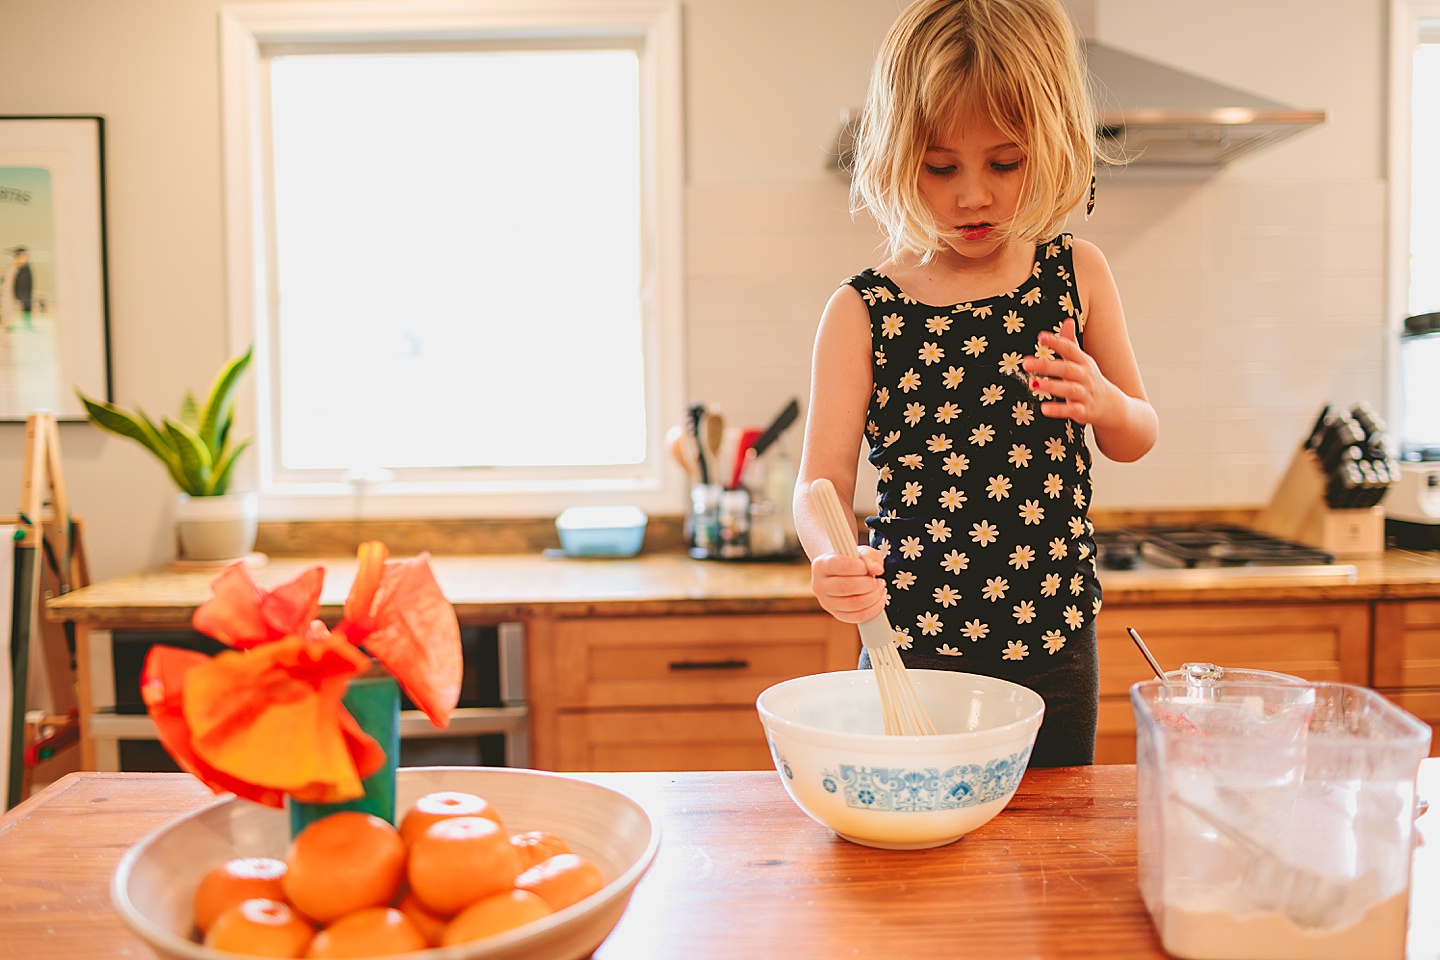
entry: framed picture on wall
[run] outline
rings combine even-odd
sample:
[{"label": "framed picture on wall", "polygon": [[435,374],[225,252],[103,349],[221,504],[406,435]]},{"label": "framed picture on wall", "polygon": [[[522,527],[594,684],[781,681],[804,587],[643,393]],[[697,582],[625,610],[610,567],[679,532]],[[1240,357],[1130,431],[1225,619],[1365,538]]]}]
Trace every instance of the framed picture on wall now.
[{"label": "framed picture on wall", "polygon": [[111,387],[104,195],[104,120],[98,116],[0,116],[0,421],[25,421],[31,412],[50,411],[60,420],[86,420],[76,389],[94,398],[113,399]]}]

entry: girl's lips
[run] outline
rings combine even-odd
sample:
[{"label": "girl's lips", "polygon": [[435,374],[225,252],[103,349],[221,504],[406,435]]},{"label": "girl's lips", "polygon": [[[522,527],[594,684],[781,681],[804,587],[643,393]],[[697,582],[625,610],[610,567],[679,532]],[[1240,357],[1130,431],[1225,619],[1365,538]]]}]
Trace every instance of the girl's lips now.
[{"label": "girl's lips", "polygon": [[964,239],[974,241],[987,239],[994,233],[994,225],[987,223],[969,224],[959,227],[959,233]]}]

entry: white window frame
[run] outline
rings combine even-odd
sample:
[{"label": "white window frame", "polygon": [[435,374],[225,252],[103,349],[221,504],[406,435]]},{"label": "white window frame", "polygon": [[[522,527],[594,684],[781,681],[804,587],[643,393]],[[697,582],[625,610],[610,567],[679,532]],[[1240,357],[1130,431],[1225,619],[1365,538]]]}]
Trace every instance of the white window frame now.
[{"label": "white window frame", "polygon": [[1414,49],[1421,39],[1422,24],[1440,24],[1440,0],[1391,0],[1390,11],[1388,115],[1389,121],[1387,169],[1388,185],[1388,279],[1386,301],[1386,369],[1389,373],[1386,390],[1387,422],[1399,425],[1402,406],[1399,358],[1399,338],[1405,317],[1409,315],[1411,201],[1412,95]]},{"label": "white window frame", "polygon": [[[666,425],[682,423],[684,418],[683,155],[680,0],[328,0],[324,2],[239,3],[222,5],[220,15],[228,338],[233,354],[254,345],[257,358],[237,410],[236,429],[258,435],[252,454],[242,459],[239,485],[258,491],[265,519],[514,516],[550,516],[574,504],[629,503],[653,513],[675,513],[684,498],[684,478],[669,464],[663,437]],[[619,37],[638,44],[642,82],[644,283],[642,302],[646,356],[647,453],[643,468],[628,477],[532,480],[466,479],[406,482],[372,476],[331,483],[289,483],[276,467],[274,385],[269,374],[277,358],[268,330],[276,307],[273,217],[269,208],[270,187],[267,47],[334,42],[418,42],[597,36]]]}]

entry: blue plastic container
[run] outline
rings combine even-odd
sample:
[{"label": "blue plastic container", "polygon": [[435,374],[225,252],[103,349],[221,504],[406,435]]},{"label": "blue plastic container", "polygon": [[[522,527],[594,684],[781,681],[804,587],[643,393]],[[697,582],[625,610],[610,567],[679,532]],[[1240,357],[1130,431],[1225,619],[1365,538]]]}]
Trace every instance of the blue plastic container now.
[{"label": "blue plastic container", "polygon": [[644,511],[632,506],[569,507],[555,521],[562,549],[568,557],[629,557],[638,554],[642,546],[648,518]]}]

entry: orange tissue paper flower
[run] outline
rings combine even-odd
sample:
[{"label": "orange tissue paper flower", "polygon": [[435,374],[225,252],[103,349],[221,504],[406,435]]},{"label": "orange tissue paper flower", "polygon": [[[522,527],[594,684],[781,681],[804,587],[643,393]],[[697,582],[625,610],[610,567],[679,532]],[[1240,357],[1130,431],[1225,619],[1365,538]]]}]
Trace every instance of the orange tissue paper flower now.
[{"label": "orange tissue paper flower", "polygon": [[386,561],[387,551],[383,544],[371,541],[359,548],[360,568],[344,607],[344,616],[335,631],[360,644],[395,676],[417,707],[422,710],[436,727],[445,728],[459,697],[463,667],[459,625],[430,568],[428,552],[404,561]]},{"label": "orange tissue paper flower", "polygon": [[324,576],[323,567],[311,568],[289,582],[269,591],[262,589],[255,581],[248,564],[241,562],[227,567],[212,583],[213,597],[198,608],[192,617],[192,625],[195,629],[237,649],[244,649],[287,636],[304,633],[319,613],[319,602]]},{"label": "orange tissue paper flower", "polygon": [[142,675],[142,695],[163,745],[179,765],[218,792],[229,792],[268,806],[282,807],[285,795],[305,802],[335,802],[363,796],[362,780],[385,762],[384,749],[362,729],[341,703],[350,680],[369,669],[374,656],[438,728],[446,725],[458,700],[462,669],[459,624],[433,575],[427,554],[405,561],[389,561],[385,545],[373,541],[360,546],[357,575],[333,634],[318,617],[324,569],[312,568],[272,590],[260,587],[243,561],[225,569],[212,584],[213,597],[195,610],[192,625],[233,648],[211,658],[193,651],[161,646],[152,647]]}]

